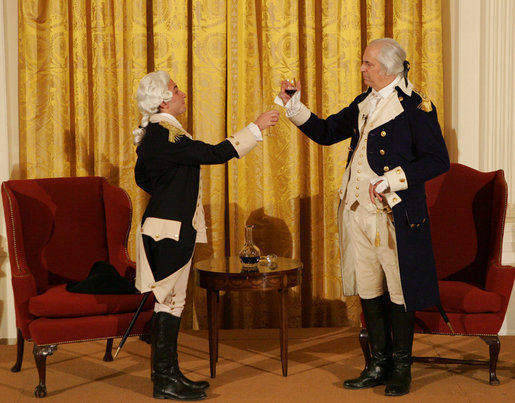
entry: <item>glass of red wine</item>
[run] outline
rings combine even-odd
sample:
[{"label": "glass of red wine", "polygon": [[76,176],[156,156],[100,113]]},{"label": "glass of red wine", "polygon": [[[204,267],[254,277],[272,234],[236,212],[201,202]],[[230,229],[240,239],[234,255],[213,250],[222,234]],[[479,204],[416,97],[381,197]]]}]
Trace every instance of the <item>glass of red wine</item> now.
[{"label": "glass of red wine", "polygon": [[285,90],[286,94],[290,96],[291,97],[294,95],[297,90],[297,85],[296,80],[297,79],[293,78],[290,83],[290,84]]}]

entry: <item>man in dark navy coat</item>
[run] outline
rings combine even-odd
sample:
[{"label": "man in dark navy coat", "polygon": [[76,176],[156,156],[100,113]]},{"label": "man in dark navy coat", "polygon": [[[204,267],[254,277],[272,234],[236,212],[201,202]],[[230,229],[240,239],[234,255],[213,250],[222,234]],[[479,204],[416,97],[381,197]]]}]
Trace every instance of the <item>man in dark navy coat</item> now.
[{"label": "man in dark navy coat", "polygon": [[278,122],[278,111],[269,111],[262,114],[252,123],[220,143],[212,145],[194,139],[182,126],[177,117],[186,111],[185,95],[165,70],[148,73],[140,82],[137,93],[138,108],[142,115],[141,126],[133,131],[138,157],[135,168],[136,183],[151,196],[137,233],[137,258],[136,287],[141,293],[152,292],[156,300],[152,328],[152,380],[154,384],[154,398],[191,401],[206,398],[205,390],[210,386],[207,381],[191,381],[179,369],[177,343],[181,315],[184,307],[188,281],[195,244],[207,242],[207,238],[202,201],[201,178],[201,164],[222,164],[233,158],[241,158],[252,150],[262,138],[261,131]]},{"label": "man in dark navy coat", "polygon": [[[329,145],[351,138],[347,166],[340,191],[340,204],[338,213],[342,274],[344,295],[360,295],[372,354],[371,362],[358,378],[345,381],[344,387],[350,389],[363,389],[386,383],[385,395],[397,396],[409,393],[411,378],[410,370],[415,311],[439,304],[439,293],[431,241],[425,192],[425,182],[447,171],[450,164],[434,105],[425,97],[415,92],[407,77],[408,65],[405,52],[397,42],[389,37],[370,42],[363,55],[361,70],[368,90],[360,95],[347,107],[325,119],[319,118],[300,102],[300,90],[291,97],[284,91],[292,85],[286,81],[282,82],[279,97],[286,108],[286,115],[310,138],[321,145]],[[388,322],[388,305],[391,309]]]}]

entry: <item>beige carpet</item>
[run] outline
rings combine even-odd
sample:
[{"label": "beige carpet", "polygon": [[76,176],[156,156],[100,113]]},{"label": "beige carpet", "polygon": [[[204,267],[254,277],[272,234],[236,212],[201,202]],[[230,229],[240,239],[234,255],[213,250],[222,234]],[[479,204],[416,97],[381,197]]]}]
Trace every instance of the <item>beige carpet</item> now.
[{"label": "beige carpet", "polygon": [[[219,359],[216,378],[212,379],[207,401],[220,402],[377,402],[385,401],[434,402],[515,402],[515,337],[502,337],[498,366],[499,386],[488,386],[488,369],[484,367],[453,365],[434,365],[415,363],[412,368],[412,392],[406,396],[397,398],[383,397],[383,386],[361,391],[350,391],[342,388],[342,380],[358,375],[364,364],[357,337],[358,329],[342,328],[290,329],[288,377],[282,377],[277,329],[242,330],[221,330],[220,335]],[[47,358],[47,396],[43,402],[154,402],[149,374],[149,345],[132,337],[114,362],[102,362],[105,342],[94,342],[60,345],[54,355]],[[26,343],[24,364],[20,373],[11,373],[10,368],[15,362],[15,346],[0,345],[0,402],[22,402],[35,400],[33,392],[38,380],[30,343]],[[478,338],[415,335],[414,351],[415,355],[439,355],[458,358],[483,359],[488,355],[488,346]],[[185,331],[180,334],[180,360],[183,373],[194,379],[209,379],[207,331]]]}]

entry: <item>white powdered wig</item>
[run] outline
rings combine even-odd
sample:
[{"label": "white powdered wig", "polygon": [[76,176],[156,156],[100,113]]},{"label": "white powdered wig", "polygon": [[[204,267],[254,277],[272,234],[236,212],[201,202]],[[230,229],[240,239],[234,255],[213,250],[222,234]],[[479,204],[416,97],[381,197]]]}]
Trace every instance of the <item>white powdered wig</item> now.
[{"label": "white powdered wig", "polygon": [[173,94],[168,88],[168,84],[170,80],[170,76],[166,71],[159,70],[148,74],[143,77],[139,84],[136,96],[138,108],[142,115],[141,125],[133,131],[134,139],[134,144],[137,145],[141,142],[145,134],[145,128],[149,123],[150,116],[159,112],[159,107],[162,102],[168,102],[172,99]]},{"label": "white powdered wig", "polygon": [[405,69],[403,64],[406,58],[406,53],[400,44],[392,38],[382,38],[370,42],[369,45],[377,44],[381,46],[377,58],[382,67],[382,71],[384,75],[401,75]]}]

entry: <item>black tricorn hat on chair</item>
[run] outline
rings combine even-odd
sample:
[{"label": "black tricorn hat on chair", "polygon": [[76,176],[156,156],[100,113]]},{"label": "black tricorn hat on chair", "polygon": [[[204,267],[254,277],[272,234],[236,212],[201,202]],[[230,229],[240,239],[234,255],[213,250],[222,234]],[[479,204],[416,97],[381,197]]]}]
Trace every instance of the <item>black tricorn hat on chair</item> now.
[{"label": "black tricorn hat on chair", "polygon": [[71,283],[67,284],[66,289],[70,292],[92,294],[133,294],[137,292],[133,283],[121,276],[114,266],[107,262],[103,261],[99,261],[94,263],[87,278],[81,281]]}]

